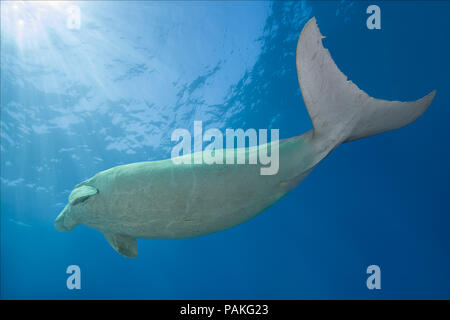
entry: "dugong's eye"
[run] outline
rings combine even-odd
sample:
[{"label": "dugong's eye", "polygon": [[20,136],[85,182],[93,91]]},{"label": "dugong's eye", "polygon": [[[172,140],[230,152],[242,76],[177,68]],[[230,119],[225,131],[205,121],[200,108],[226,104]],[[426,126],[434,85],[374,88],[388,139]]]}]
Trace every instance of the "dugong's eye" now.
[{"label": "dugong's eye", "polygon": [[90,197],[93,196],[99,192],[97,188],[90,186],[84,185],[74,189],[69,196],[69,202],[71,205],[75,205],[81,203],[85,201]]}]

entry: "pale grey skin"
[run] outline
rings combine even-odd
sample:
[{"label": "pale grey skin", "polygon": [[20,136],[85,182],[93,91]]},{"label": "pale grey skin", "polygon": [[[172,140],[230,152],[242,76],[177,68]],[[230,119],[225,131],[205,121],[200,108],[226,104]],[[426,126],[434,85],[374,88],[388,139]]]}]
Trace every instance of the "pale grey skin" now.
[{"label": "pale grey skin", "polygon": [[[395,129],[407,125],[422,115],[434,97],[435,91],[414,102],[386,101],[372,98],[351,82],[336,66],[327,49],[323,48],[321,34],[313,17],[305,26],[299,38],[297,49],[297,72],[304,101],[315,128],[303,135],[279,141],[279,172],[273,175],[261,175],[261,165],[239,164],[176,164],[170,159],[160,161],[136,163],[115,167],[100,173],[76,186],[69,197],[69,203],[55,220],[55,227],[61,231],[70,231],[79,223],[101,231],[114,249],[125,257],[137,257],[136,238],[159,239],[171,239],[198,236],[223,230],[247,221],[277,201],[301,182],[319,162],[341,143]],[[239,153],[252,154],[263,146],[241,149],[235,149]],[[229,149],[223,153],[230,152],[236,151]]]},{"label": "pale grey skin", "polygon": [[[260,164],[229,165],[223,164],[174,164],[172,159],[152,162],[142,162],[119,166],[98,173],[93,177],[76,186],[75,190],[88,186],[93,187],[92,194],[83,194],[75,204],[69,203],[55,221],[55,225],[59,231],[70,231],[78,224],[83,224],[103,232],[110,242],[113,237],[120,237],[122,242],[132,241],[136,238],[159,239],[169,239],[191,237],[217,232],[237,225],[250,219],[277,201],[298,184],[326,154],[329,150],[318,151],[311,131],[304,135],[280,141],[279,150],[280,157],[279,170],[276,175],[260,175]],[[117,244],[112,245],[121,254],[131,257],[137,255],[133,248],[136,244],[128,244],[126,251]],[[247,153],[258,152],[258,147],[236,150]]]}]

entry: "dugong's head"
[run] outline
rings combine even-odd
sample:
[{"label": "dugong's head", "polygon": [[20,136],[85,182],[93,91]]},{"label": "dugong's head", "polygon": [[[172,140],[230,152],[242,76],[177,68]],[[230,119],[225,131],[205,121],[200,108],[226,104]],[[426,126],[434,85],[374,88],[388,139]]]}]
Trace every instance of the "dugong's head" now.
[{"label": "dugong's head", "polygon": [[75,226],[79,224],[79,218],[83,216],[86,211],[87,211],[86,202],[89,198],[95,196],[100,191],[92,186],[79,184],[70,194],[69,197],[69,202],[55,220],[55,227],[58,231],[67,232],[71,231]]}]

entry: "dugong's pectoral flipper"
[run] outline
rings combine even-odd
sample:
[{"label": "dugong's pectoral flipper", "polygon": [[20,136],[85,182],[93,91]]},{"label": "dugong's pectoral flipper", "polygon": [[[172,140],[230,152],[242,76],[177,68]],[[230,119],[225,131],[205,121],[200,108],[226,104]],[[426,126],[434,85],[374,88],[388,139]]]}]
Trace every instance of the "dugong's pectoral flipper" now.
[{"label": "dugong's pectoral flipper", "polygon": [[406,102],[381,100],[373,98],[361,90],[340,71],[333,60],[328,50],[323,47],[321,34],[314,17],[307,22],[298,40],[296,59],[298,78],[304,101],[313,123],[315,136],[324,137],[335,145],[399,128],[412,122],[421,116],[431,103],[435,95],[435,91],[416,101]]},{"label": "dugong's pectoral flipper", "polygon": [[126,257],[133,258],[137,257],[138,253],[137,248],[137,242],[135,238],[125,235],[109,233],[104,233],[104,235],[109,244],[120,254]]}]

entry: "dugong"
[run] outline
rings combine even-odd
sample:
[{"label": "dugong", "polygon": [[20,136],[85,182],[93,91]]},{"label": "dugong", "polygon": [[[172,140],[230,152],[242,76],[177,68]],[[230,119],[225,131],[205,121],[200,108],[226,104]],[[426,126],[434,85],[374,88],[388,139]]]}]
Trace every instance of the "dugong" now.
[{"label": "dugong", "polygon": [[91,227],[103,233],[109,243],[117,252],[126,257],[137,257],[137,238],[154,239],[169,239],[199,236],[223,230],[245,222],[272,205],[300,183],[315,167],[323,159],[340,144],[402,127],[412,122],[423,114],[435,96],[435,91],[416,101],[409,102],[389,101],[372,98],[353,83],[338,69],[329,52],[322,44],[322,36],[313,17],[305,25],[299,37],[296,54],[297,74],[302,95],[313,124],[313,129],[299,136],[258,146],[222,150],[224,154],[229,152],[253,155],[261,148],[279,147],[279,171],[273,175],[260,175],[261,164],[175,164],[173,159],[150,162],[141,162],[118,166],[101,172],[76,186],[69,196],[69,202],[55,220],[55,228],[60,231],[70,231],[79,224]]}]

